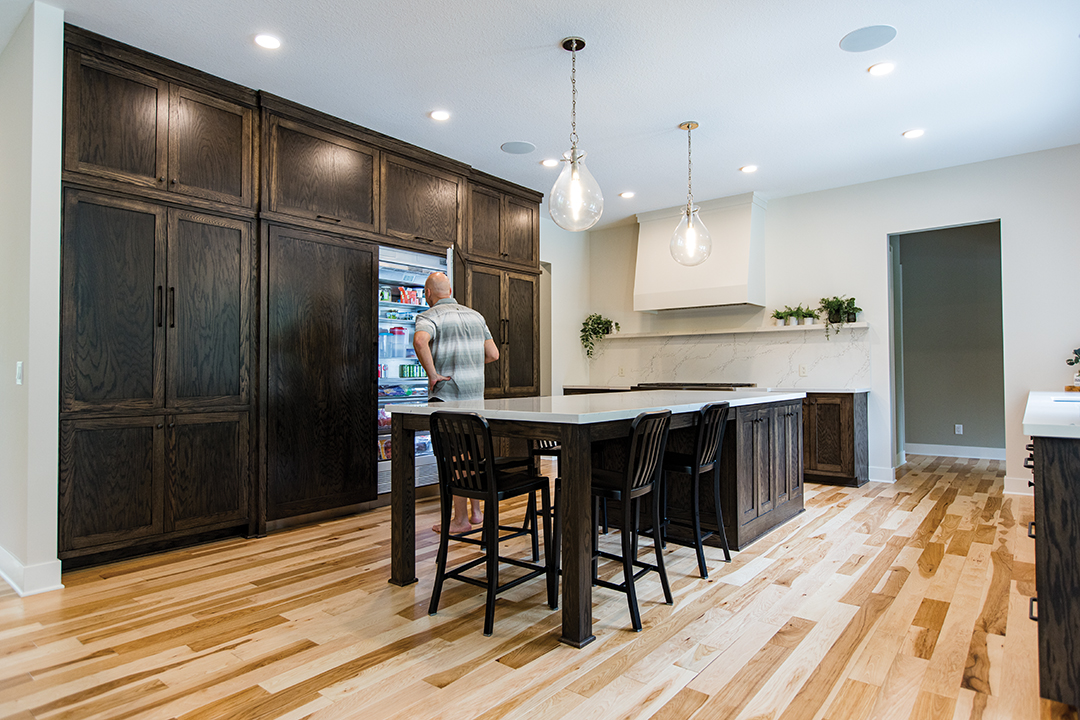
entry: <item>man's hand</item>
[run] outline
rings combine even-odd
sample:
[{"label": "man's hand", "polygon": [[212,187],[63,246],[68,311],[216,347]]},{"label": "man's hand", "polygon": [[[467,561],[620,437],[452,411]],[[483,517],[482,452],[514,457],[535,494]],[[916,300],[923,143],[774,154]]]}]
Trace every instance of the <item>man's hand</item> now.
[{"label": "man's hand", "polygon": [[445,380],[449,380],[452,378],[449,376],[444,376],[436,374],[429,374],[428,379],[428,389],[429,395],[433,393],[434,387],[437,383]]}]

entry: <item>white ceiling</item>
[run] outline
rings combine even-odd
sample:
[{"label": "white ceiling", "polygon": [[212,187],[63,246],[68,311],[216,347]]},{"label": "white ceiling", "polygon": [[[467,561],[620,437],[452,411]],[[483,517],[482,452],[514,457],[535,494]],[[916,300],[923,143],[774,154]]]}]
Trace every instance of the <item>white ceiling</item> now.
[{"label": "white ceiling", "polygon": [[[588,46],[578,54],[578,134],[607,202],[600,227],[686,201],[686,135],[678,123],[694,119],[694,196],[702,200],[755,191],[772,198],[1080,143],[1080,1],[1071,0],[835,0],[819,4],[800,0],[657,1],[553,0],[531,3],[508,0],[172,0],[49,0],[65,10],[68,22],[255,89],[262,89],[450,157],[547,194],[558,172],[538,165],[543,158],[560,156],[570,145],[570,55],[558,45],[568,34],[584,36]],[[854,54],[839,50],[839,39],[857,28],[878,24],[894,25],[898,37],[880,50]],[[6,42],[28,0],[0,0],[0,45]],[[530,155],[506,155],[498,146],[510,140],[526,140],[538,146]],[[272,53],[251,42],[260,31],[279,35],[284,45]],[[873,78],[865,69],[884,59],[898,63],[893,75]],[[454,113],[449,123],[434,123],[426,114],[439,107]],[[905,141],[902,131],[925,127],[924,138]],[[737,172],[748,163],[761,167],[753,176]],[[631,201],[617,196],[626,189],[637,193]]]}]

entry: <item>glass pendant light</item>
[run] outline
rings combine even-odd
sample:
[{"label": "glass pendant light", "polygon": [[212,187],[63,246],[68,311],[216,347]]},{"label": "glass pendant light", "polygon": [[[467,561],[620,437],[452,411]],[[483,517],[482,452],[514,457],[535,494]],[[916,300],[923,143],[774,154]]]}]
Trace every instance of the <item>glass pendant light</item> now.
[{"label": "glass pendant light", "polygon": [[670,251],[673,258],[682,265],[689,266],[699,265],[711,255],[712,243],[710,234],[698,215],[699,208],[693,205],[692,181],[691,131],[699,126],[697,122],[688,121],[680,124],[679,128],[688,131],[688,187],[687,204],[681,220],[672,237],[670,244]]},{"label": "glass pendant light", "polygon": [[578,149],[578,137],[576,131],[576,52],[585,47],[585,41],[579,37],[569,37],[562,40],[561,46],[572,54],[572,131],[570,135],[571,147],[562,160],[564,166],[551,191],[549,199],[549,213],[556,224],[567,231],[575,232],[587,230],[597,223],[603,213],[603,197],[598,184],[584,163],[586,154]]}]

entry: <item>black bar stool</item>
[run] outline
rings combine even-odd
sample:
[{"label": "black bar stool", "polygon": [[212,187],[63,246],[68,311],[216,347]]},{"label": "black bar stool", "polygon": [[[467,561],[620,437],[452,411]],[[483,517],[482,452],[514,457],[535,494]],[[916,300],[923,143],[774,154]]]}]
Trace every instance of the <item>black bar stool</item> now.
[{"label": "black bar stool", "polygon": [[[668,451],[664,456],[663,469],[665,473],[679,473],[691,476],[691,518],[688,523],[669,519],[666,511],[667,477],[661,493],[661,503],[664,507],[664,518],[661,524],[661,536],[664,541],[695,548],[701,577],[708,578],[702,542],[713,534],[712,530],[702,533],[700,517],[700,492],[701,478],[711,472],[716,525],[721,540],[726,563],[732,561],[722,517],[720,490],[720,462],[724,433],[729,414],[729,404],[724,402],[705,405],[696,414],[695,421],[697,432],[693,452],[689,454]],[[682,527],[690,530],[692,535],[689,539],[667,534],[668,526]]]},{"label": "black bar stool", "polygon": [[[659,484],[671,414],[669,410],[641,413],[631,423],[626,469],[621,473],[594,468],[592,482],[594,516],[599,513],[601,500],[619,501],[621,506],[621,530],[622,556],[599,550],[599,535],[597,522],[593,521],[593,584],[626,593],[634,631],[640,632],[642,627],[634,582],[648,571],[657,571],[660,577],[666,603],[672,604],[673,600],[664,566],[660,533],[653,532],[656,561],[654,565],[637,560],[637,528],[636,524],[641,498],[652,492]],[[619,585],[598,579],[598,558],[622,561],[624,580]],[[653,502],[653,528],[660,527],[659,502]],[[634,566],[642,568],[635,573]]]},{"label": "black bar stool", "polygon": [[[557,569],[551,549],[549,479],[532,472],[511,472],[497,467],[488,422],[478,414],[437,411],[430,415],[431,439],[439,473],[442,521],[436,573],[428,614],[436,614],[444,579],[451,578],[485,588],[487,592],[484,635],[491,636],[493,629],[496,594],[542,575],[546,575],[549,608],[557,609]],[[541,565],[499,555],[499,542],[523,534],[520,528],[499,526],[499,500],[541,492],[541,512],[545,549],[545,563]],[[484,523],[481,529],[453,535],[449,532],[453,496],[485,500]],[[450,539],[483,546],[485,555],[447,571],[448,547]],[[499,562],[527,569],[528,573],[504,584],[499,584]],[[482,580],[463,574],[482,563],[486,563],[486,579]],[[500,530],[512,530],[509,534],[500,536]],[[479,532],[482,538],[469,537]]]}]

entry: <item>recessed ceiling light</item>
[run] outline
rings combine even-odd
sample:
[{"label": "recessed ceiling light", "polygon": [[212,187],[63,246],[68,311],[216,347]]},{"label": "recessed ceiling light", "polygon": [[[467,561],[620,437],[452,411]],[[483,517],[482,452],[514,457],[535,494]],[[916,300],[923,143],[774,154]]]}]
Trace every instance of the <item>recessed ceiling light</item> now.
[{"label": "recessed ceiling light", "polygon": [[260,34],[255,37],[255,42],[262,47],[268,49],[276,49],[280,47],[281,43],[279,39],[273,36],[266,34]]},{"label": "recessed ceiling light", "polygon": [[434,110],[429,113],[429,117],[434,120],[439,121],[447,121],[450,117],[450,112],[443,110]]},{"label": "recessed ceiling light", "polygon": [[632,191],[626,191],[619,194],[621,198],[628,199],[633,198],[636,194]]},{"label": "recessed ceiling light", "polygon": [[747,165],[738,169],[744,173],[752,173],[757,171],[758,166],[754,165]]},{"label": "recessed ceiling light", "polygon": [[839,44],[841,49],[848,52],[864,52],[879,48],[887,44],[895,38],[897,32],[894,27],[886,25],[876,25],[861,28],[851,32],[844,36]]},{"label": "recessed ceiling light", "polygon": [[892,72],[895,68],[895,64],[891,62],[884,62],[882,63],[878,63],[869,67],[868,71],[871,75],[880,76],[886,75]]},{"label": "recessed ceiling light", "polygon": [[559,160],[553,158],[549,158],[542,161],[541,163],[544,167],[551,168],[557,167],[559,164]]},{"label": "recessed ceiling light", "polygon": [[912,129],[901,134],[906,138],[909,139],[914,139],[923,136],[925,131],[922,129]]},{"label": "recessed ceiling light", "polygon": [[511,141],[504,143],[500,146],[503,151],[510,154],[528,154],[534,151],[536,147],[533,143],[525,141]]}]

